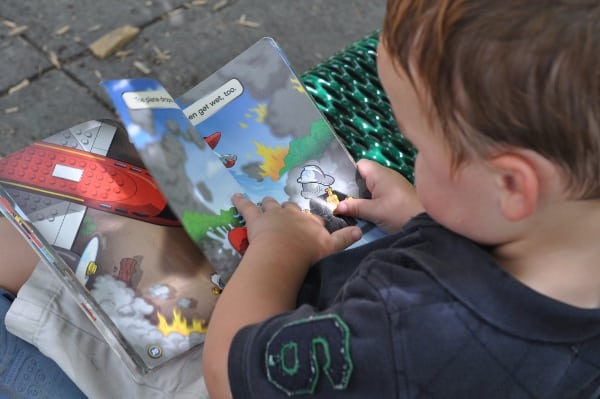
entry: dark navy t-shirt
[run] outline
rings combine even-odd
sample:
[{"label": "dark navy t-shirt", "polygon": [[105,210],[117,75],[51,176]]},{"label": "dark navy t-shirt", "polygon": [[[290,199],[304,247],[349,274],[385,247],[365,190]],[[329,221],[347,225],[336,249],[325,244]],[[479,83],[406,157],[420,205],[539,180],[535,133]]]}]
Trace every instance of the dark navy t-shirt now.
[{"label": "dark navy t-shirt", "polygon": [[242,329],[234,338],[229,357],[229,375],[232,392],[236,398],[271,398],[297,396],[333,398],[592,398],[600,392],[600,310],[580,309],[543,296],[517,281],[501,269],[485,249],[445,229],[423,214],[413,219],[402,232],[325,258],[311,269],[299,297],[299,309]]}]

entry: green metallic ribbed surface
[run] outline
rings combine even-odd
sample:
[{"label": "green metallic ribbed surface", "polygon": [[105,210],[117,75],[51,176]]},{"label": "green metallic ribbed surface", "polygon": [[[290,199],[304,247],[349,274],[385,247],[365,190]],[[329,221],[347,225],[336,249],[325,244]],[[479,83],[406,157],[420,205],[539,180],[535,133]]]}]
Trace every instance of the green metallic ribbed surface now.
[{"label": "green metallic ribbed surface", "polygon": [[412,181],[415,150],[397,128],[388,100],[379,83],[376,66],[376,54],[379,32],[374,33],[355,43],[304,73],[301,78],[305,86],[346,146],[354,159],[369,158],[397,170]]}]

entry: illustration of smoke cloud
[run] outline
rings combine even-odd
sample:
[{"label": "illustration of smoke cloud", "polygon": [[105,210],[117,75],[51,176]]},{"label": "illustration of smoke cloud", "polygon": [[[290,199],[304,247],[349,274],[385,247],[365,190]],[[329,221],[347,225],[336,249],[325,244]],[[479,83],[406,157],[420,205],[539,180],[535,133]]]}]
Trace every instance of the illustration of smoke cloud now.
[{"label": "illustration of smoke cloud", "polygon": [[129,111],[130,117],[132,122],[136,124],[151,135],[155,135],[155,130],[154,123],[152,115],[152,110],[148,109],[133,109]]},{"label": "illustration of smoke cloud", "polygon": [[154,307],[141,298],[136,296],[134,291],[123,282],[108,275],[98,276],[91,292],[93,296],[102,308],[121,331],[125,331],[128,340],[139,354],[145,354],[147,345],[151,344],[158,345],[162,348],[165,356],[169,356],[180,353],[188,348],[204,341],[204,334],[192,333],[189,337],[176,333],[172,333],[165,337],[145,318],[155,312]]},{"label": "illustration of smoke cloud", "polygon": [[258,162],[251,162],[244,164],[242,167],[242,171],[247,175],[255,179],[259,182],[262,182],[264,179],[262,172],[261,164]]},{"label": "illustration of smoke cloud", "polygon": [[[320,113],[316,110],[311,101],[303,94],[297,91],[291,82],[288,81],[286,86],[277,91],[273,92],[266,117],[265,123],[269,125],[274,135],[279,136],[287,136],[298,137],[305,136],[310,132],[311,124],[321,117]],[[303,117],[298,118],[299,114]]]},{"label": "illustration of smoke cloud", "polygon": [[184,297],[177,302],[177,304],[180,308],[185,309],[193,308],[197,306],[197,302],[194,298]]},{"label": "illustration of smoke cloud", "polygon": [[[289,78],[289,67],[281,59],[270,56],[255,56],[240,57],[236,68],[236,75],[250,95],[259,102],[269,98],[268,110],[265,122],[276,136],[288,136],[297,137],[306,135],[309,131],[311,123],[315,120],[319,119],[320,115],[306,96],[297,90],[298,83],[291,82]],[[267,53],[271,52],[270,46],[265,45],[260,48]],[[298,118],[299,114],[303,118]]]},{"label": "illustration of smoke cloud", "polygon": [[162,284],[156,284],[148,288],[148,294],[153,298],[165,300],[170,299],[172,296],[172,291],[170,287],[166,285]]},{"label": "illustration of smoke cloud", "polygon": [[[186,173],[185,166],[187,155],[183,146],[177,139],[177,135],[165,135],[160,142],[153,143],[146,146],[144,150],[147,156],[145,159],[155,178],[162,183],[164,192],[169,194],[168,200],[175,209],[187,209],[191,211],[209,213],[209,209],[200,205],[193,197],[194,188]],[[210,197],[210,192],[204,193],[205,197]],[[168,160],[177,160],[176,164]],[[186,133],[185,137],[191,136]]]}]

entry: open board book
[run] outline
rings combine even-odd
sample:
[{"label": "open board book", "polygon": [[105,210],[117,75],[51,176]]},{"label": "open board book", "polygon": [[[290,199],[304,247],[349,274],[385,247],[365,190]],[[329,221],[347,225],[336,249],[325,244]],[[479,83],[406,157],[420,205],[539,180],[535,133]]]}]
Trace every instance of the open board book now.
[{"label": "open board book", "polygon": [[333,215],[337,202],[349,197],[365,197],[369,195],[356,170],[355,164],[296,76],[275,41],[264,38],[176,100],[157,81],[145,78],[103,81],[103,85],[120,116],[122,124],[107,120],[91,120],[50,136],[0,160],[0,209],[59,277],[114,350],[132,370],[145,373],[192,349],[200,350],[214,304],[248,245],[243,221],[231,203],[231,195],[239,191],[258,203],[265,196],[296,203],[304,210],[322,216],[330,232],[352,223],[361,226],[364,236],[357,246],[383,235],[376,227],[363,221]]}]

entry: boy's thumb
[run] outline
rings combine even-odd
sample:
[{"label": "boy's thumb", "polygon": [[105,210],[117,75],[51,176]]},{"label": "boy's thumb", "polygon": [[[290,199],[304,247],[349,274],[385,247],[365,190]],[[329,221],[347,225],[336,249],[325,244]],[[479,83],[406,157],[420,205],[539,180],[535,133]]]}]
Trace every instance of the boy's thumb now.
[{"label": "boy's thumb", "polygon": [[355,243],[356,241],[360,240],[362,236],[362,232],[359,227],[355,226],[349,226],[343,228],[339,230],[334,231],[331,235],[333,241],[334,251],[340,251]]}]

